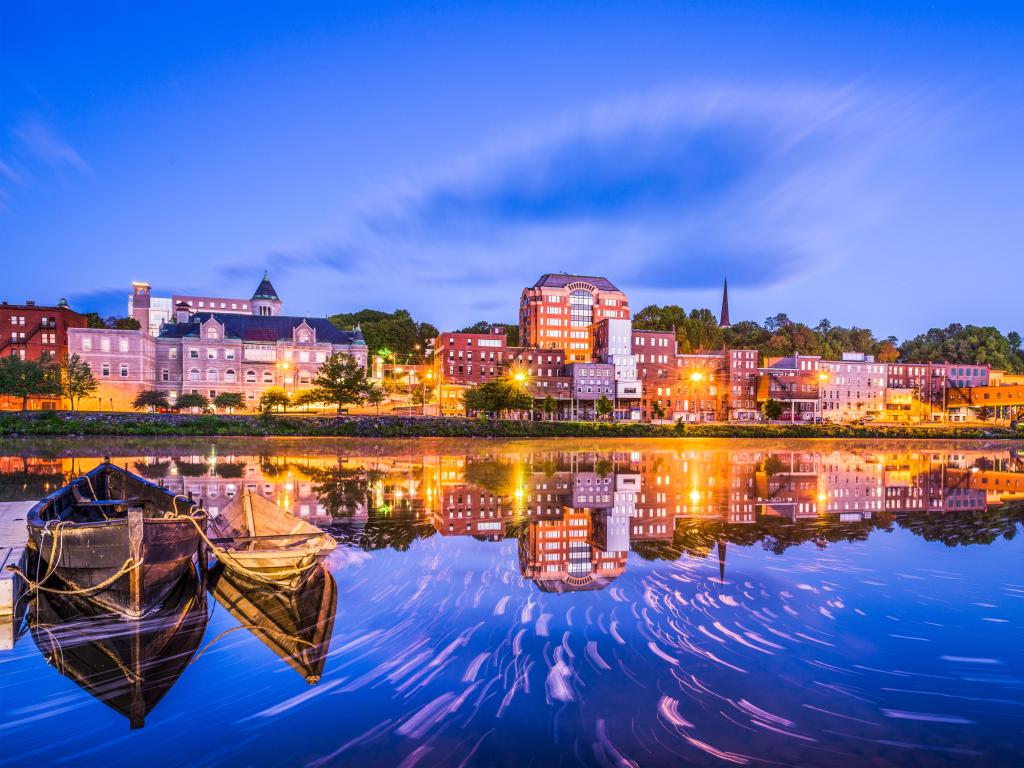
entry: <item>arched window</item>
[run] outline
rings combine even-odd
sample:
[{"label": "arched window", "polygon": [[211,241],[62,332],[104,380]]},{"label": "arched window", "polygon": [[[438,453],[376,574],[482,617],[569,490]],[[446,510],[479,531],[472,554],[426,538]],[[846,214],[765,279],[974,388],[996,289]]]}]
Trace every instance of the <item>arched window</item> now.
[{"label": "arched window", "polygon": [[209,382],[216,382],[218,379],[218,373],[216,369],[208,369],[206,373],[206,380]]},{"label": "arched window", "polygon": [[229,369],[224,372],[224,378],[225,382],[230,383],[235,383],[236,379],[236,374],[233,369]]},{"label": "arched window", "polygon": [[298,375],[300,385],[301,384],[309,384],[311,379],[309,371],[301,370]]},{"label": "arched window", "polygon": [[245,379],[246,383],[256,383],[257,378],[255,370],[250,369],[245,372]]},{"label": "arched window", "polygon": [[569,297],[570,309],[570,320],[571,326],[580,327],[589,327],[593,322],[593,315],[594,299],[593,294],[584,289],[578,289],[571,292]]},{"label": "arched window", "polygon": [[263,383],[272,384],[274,380],[273,372],[268,370],[263,372]]},{"label": "arched window", "polygon": [[200,381],[200,371],[194,368],[189,370],[189,379],[196,382]]}]

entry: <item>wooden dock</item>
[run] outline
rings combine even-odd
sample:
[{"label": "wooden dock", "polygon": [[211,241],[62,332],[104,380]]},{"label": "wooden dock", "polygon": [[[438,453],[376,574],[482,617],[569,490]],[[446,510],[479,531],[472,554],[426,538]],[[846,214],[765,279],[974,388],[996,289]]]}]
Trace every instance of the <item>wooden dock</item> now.
[{"label": "wooden dock", "polygon": [[36,502],[0,502],[0,651],[12,649],[14,640],[15,605],[22,592],[24,585],[19,577],[7,570],[7,565],[22,565],[27,541],[26,514]]}]

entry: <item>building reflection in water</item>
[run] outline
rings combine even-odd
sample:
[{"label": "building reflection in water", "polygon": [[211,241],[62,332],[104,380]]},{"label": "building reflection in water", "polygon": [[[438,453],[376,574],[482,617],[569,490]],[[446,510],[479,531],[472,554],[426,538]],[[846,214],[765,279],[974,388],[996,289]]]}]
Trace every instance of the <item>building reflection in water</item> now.
[{"label": "building reflection in water", "polygon": [[[484,541],[518,540],[518,571],[547,592],[601,589],[625,572],[629,550],[647,559],[674,559],[684,555],[718,558],[722,579],[728,544],[760,544],[776,553],[796,544],[865,539],[874,529],[903,528],[950,544],[987,541],[1016,531],[1016,512],[1002,504],[1024,498],[1024,460],[1014,448],[883,450],[853,447],[758,449],[702,444],[702,448],[669,448],[654,442],[626,451],[527,450],[505,449],[412,453],[360,450],[357,443],[299,453],[275,447],[260,455],[227,452],[215,444],[200,452],[159,451],[146,455],[116,457],[114,461],[182,493],[199,498],[214,514],[245,487],[363,549],[404,548],[426,536],[469,536]],[[61,457],[0,455],[0,486],[4,498],[34,498],[100,462],[100,456]]]}]

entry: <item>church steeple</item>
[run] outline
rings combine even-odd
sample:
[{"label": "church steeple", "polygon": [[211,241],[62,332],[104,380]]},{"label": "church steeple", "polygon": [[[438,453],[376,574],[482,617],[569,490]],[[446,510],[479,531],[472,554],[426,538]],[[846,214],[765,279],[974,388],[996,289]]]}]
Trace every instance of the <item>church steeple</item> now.
[{"label": "church steeple", "polygon": [[731,327],[731,323],[729,317],[728,292],[728,287],[727,278],[725,278],[723,286],[723,295],[719,326],[721,328],[727,328]]}]

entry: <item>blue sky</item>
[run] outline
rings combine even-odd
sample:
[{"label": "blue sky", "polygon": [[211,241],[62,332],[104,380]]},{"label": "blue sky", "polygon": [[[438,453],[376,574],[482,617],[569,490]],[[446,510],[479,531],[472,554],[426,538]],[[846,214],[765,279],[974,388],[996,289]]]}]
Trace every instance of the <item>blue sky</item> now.
[{"label": "blue sky", "polygon": [[733,321],[786,312],[796,319],[856,324],[901,337],[954,320],[1024,330],[1017,310],[1022,280],[1024,141],[1024,6],[1012,3],[459,3],[179,4],[5,3],[0,11],[0,254],[4,263],[3,299],[50,301],[67,295],[80,310],[123,311],[130,281],[147,279],[157,291],[249,295],[266,267],[292,314],[403,307],[443,328],[515,318],[519,291],[546,270],[604,274],[629,293],[635,309],[652,302],[717,308],[721,279],[729,275]]}]

